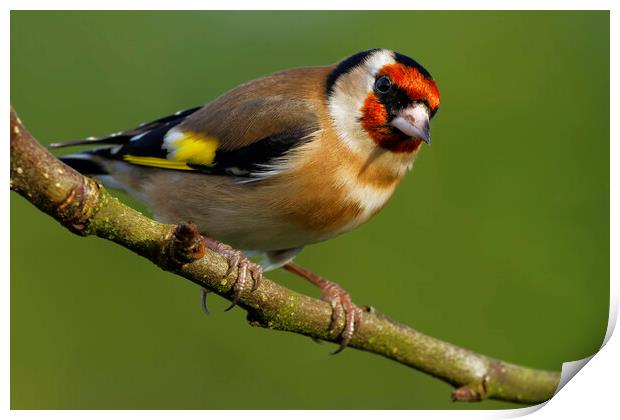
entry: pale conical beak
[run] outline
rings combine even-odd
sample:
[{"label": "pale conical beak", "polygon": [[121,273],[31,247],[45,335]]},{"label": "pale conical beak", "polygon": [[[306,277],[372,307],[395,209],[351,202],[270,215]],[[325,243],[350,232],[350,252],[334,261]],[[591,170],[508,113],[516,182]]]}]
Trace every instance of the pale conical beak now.
[{"label": "pale conical beak", "polygon": [[390,123],[391,125],[406,135],[412,137],[417,138],[424,141],[425,143],[430,144],[429,110],[424,104],[416,104],[400,111],[397,115]]}]

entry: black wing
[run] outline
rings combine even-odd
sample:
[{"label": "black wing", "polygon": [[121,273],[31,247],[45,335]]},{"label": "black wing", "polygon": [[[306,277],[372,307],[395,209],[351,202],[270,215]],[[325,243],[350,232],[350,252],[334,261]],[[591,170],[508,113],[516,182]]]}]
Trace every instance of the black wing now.
[{"label": "black wing", "polygon": [[132,138],[144,133],[147,133],[155,129],[167,126],[168,129],[184,121],[190,115],[202,108],[201,106],[179,111],[171,115],[152,121],[141,124],[135,128],[125,131],[115,133],[100,137],[90,137],[83,139],[52,143],[47,147],[54,148],[58,148],[82,145],[108,144],[113,145],[124,144],[130,141]]}]

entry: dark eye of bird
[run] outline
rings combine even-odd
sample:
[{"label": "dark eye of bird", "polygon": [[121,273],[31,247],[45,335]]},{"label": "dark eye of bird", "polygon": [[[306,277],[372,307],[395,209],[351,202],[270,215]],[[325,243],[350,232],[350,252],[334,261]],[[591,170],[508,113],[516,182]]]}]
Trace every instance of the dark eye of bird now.
[{"label": "dark eye of bird", "polygon": [[375,83],[375,90],[379,93],[385,94],[385,93],[389,92],[392,86],[392,83],[390,79],[386,76],[382,76],[376,80]]}]

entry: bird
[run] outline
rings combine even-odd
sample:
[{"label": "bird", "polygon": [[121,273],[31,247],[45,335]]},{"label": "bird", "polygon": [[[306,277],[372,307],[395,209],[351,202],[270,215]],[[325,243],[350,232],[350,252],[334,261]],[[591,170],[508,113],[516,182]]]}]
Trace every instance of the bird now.
[{"label": "bird", "polygon": [[[205,105],[192,108],[110,135],[52,144],[52,148],[87,145],[93,148],[59,157],[64,163],[110,187],[125,191],[151,210],[155,219],[164,223],[193,222],[207,242],[207,246],[227,259],[230,273],[238,267],[231,308],[243,293],[252,292],[259,286],[263,272],[281,267],[310,281],[322,290],[321,298],[331,304],[333,318],[329,329],[340,337],[339,352],[348,345],[360,320],[360,310],[341,286],[298,266],[293,260],[305,246],[328,240],[353,229],[368,221],[384,207],[405,175],[410,171],[423,144],[431,144],[430,122],[439,109],[440,97],[437,85],[430,73],[414,59],[389,49],[375,48],[356,53],[333,65],[293,68],[255,79],[233,88]],[[340,332],[335,331],[339,319],[344,313],[345,323]]]}]

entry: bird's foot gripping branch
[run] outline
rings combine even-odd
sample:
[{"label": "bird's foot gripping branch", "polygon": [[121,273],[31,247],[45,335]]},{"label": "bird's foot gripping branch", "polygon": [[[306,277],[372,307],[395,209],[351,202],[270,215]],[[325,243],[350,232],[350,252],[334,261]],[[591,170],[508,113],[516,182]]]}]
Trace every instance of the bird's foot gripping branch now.
[{"label": "bird's foot gripping branch", "polygon": [[[10,123],[11,163],[11,188],[73,232],[82,235],[95,235],[112,241],[150,260],[162,268],[177,274],[229,300],[235,299],[234,283],[237,278],[236,268],[228,274],[228,260],[205,246],[200,236],[191,224],[175,226],[158,223],[129,208],[110,195],[95,181],[81,175],[58,160],[34,139],[11,108]],[[350,339],[349,346],[386,357],[445,381],[457,387],[451,398],[460,401],[477,401],[487,398],[530,404],[540,403],[552,397],[559,383],[560,373],[533,369],[512,364],[485,356],[423,334],[414,329],[391,320],[375,311],[361,311],[359,325]],[[248,312],[248,317],[254,325],[302,334],[321,340],[337,342],[345,323],[344,313],[338,317],[336,329],[330,328],[332,311],[329,303],[301,295],[264,278],[256,290],[244,290],[238,298],[238,305]]]}]

